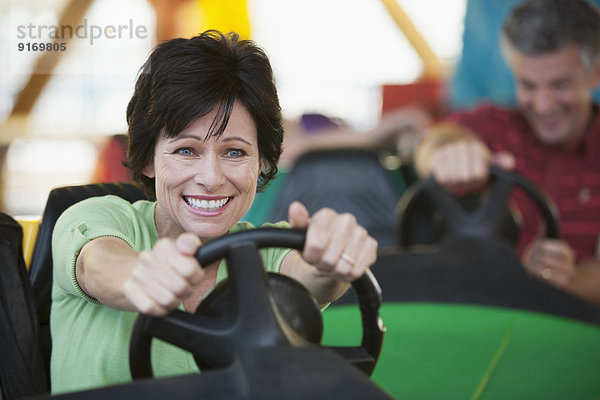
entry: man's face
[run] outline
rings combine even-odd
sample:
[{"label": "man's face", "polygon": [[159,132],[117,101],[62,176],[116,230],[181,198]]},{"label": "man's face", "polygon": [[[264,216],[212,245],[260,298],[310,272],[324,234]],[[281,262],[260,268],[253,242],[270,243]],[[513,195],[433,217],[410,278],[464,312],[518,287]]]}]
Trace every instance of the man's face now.
[{"label": "man's face", "polygon": [[564,147],[569,147],[576,145],[585,132],[592,117],[592,91],[598,82],[598,70],[591,71],[584,66],[579,49],[576,45],[568,45],[555,52],[531,56],[522,54],[514,50],[510,50],[508,60],[515,76],[517,87],[517,99],[520,109],[533,128],[539,140],[548,145]]}]

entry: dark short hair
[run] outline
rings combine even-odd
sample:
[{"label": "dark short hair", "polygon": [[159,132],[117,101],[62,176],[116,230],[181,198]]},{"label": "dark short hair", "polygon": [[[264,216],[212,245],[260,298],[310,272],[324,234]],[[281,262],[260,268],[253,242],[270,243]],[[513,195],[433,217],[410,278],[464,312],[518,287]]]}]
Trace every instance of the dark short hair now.
[{"label": "dark short hair", "polygon": [[194,121],[216,109],[216,116],[204,140],[222,135],[227,125],[236,99],[245,106],[256,126],[259,151],[263,164],[258,180],[257,189],[261,190],[277,174],[277,164],[282,151],[283,131],[282,116],[271,66],[265,52],[250,40],[241,40],[236,33],[223,34],[214,30],[210,30],[190,39],[172,39],[157,46],[143,66],[137,80],[134,93],[127,107],[127,114],[129,145],[126,164],[131,170],[133,179],[141,184],[149,194],[155,195],[154,179],[144,176],[142,171],[153,159],[156,142],[161,134],[174,138]]},{"label": "dark short hair", "polygon": [[503,27],[503,44],[525,55],[535,55],[558,51],[565,45],[574,44],[578,46],[581,52],[582,60],[587,68],[593,67],[600,57],[600,11],[593,5],[584,0],[529,0],[516,7],[509,15]]}]

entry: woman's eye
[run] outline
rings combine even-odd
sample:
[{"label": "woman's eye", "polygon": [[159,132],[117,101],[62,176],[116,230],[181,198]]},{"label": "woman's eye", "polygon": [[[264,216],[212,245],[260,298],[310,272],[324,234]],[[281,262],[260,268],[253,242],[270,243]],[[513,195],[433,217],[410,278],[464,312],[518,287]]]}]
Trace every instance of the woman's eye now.
[{"label": "woman's eye", "polygon": [[235,149],[230,149],[229,151],[228,149],[227,155],[230,157],[235,158],[243,156],[244,154],[243,150]]},{"label": "woman's eye", "polygon": [[182,148],[177,150],[177,153],[184,156],[191,156],[193,153],[191,149],[187,148]]}]

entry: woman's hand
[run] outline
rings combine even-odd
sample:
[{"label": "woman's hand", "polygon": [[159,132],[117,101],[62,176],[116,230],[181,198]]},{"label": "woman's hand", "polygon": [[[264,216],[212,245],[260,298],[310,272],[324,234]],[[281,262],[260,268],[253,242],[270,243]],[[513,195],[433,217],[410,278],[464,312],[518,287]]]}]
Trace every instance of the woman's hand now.
[{"label": "woman's hand", "polygon": [[199,284],[204,275],[204,271],[196,260],[195,255],[201,243],[199,238],[195,235],[190,233],[184,233],[176,239],[164,238],[159,240],[152,249],[141,252],[129,278],[125,281],[124,288],[125,296],[134,306],[141,313],[158,316],[166,315],[170,311],[175,308],[187,297],[191,294],[195,286]]},{"label": "woman's hand", "polygon": [[357,279],[376,261],[378,244],[376,240],[369,235],[365,228],[359,225],[353,215],[346,213],[340,214],[329,208],[323,208],[310,217],[306,207],[299,202],[293,202],[289,208],[289,221],[292,228],[307,229],[305,246],[301,257],[308,263],[312,265],[322,274],[343,282],[350,282]]}]

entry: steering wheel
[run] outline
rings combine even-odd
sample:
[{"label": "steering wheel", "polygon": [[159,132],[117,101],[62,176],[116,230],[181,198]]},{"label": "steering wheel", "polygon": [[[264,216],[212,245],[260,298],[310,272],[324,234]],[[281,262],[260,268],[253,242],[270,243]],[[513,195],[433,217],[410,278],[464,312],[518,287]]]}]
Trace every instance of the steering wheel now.
[{"label": "steering wheel", "polygon": [[[150,353],[151,341],[153,337],[166,341],[192,353],[199,368],[225,368],[233,363],[243,351],[250,349],[283,346],[306,347],[320,346],[323,328],[320,310],[306,288],[296,281],[283,275],[265,272],[257,249],[268,247],[280,247],[301,250],[304,246],[306,232],[292,229],[264,228],[238,232],[224,236],[201,247],[195,255],[201,265],[207,265],[223,257],[227,260],[228,278],[214,289],[202,302],[194,315],[177,309],[161,318],[140,314],[134,326],[130,344],[130,368],[133,379],[153,377]],[[381,301],[381,291],[371,272],[367,271],[362,277],[352,283],[361,313],[363,335],[360,347],[328,347],[362,370],[368,375],[372,373],[380,353],[385,329],[379,316]]]},{"label": "steering wheel", "polygon": [[491,188],[487,198],[481,197],[479,206],[474,210],[468,211],[458,203],[455,197],[447,192],[432,178],[420,182],[408,189],[399,202],[397,212],[398,216],[397,229],[398,244],[405,249],[415,244],[411,229],[415,224],[415,217],[418,206],[427,195],[435,207],[442,211],[449,235],[465,237],[492,238],[502,237],[503,224],[506,222],[508,197],[513,186],[519,186],[532,201],[540,212],[545,225],[545,237],[550,238],[556,238],[560,236],[557,210],[552,200],[531,182],[515,172],[505,170],[496,166],[490,166]]}]

